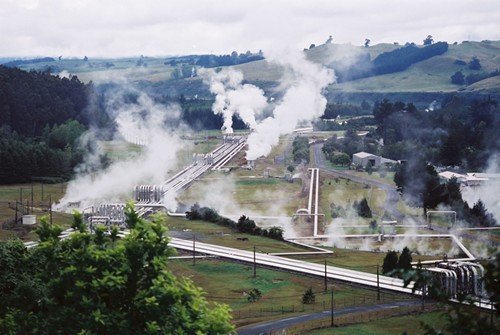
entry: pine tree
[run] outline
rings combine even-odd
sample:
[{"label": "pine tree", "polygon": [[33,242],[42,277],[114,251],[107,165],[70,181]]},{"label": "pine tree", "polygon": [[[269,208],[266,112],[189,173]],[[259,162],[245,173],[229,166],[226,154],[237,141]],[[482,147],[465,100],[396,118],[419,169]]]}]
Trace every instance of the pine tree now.
[{"label": "pine tree", "polygon": [[405,247],[402,252],[397,263],[397,268],[403,270],[410,270],[412,267],[411,263],[412,261],[411,252],[408,247]]},{"label": "pine tree", "polygon": [[382,269],[383,274],[389,274],[389,273],[397,268],[398,260],[398,255],[396,251],[388,251],[385,257],[383,262]]},{"label": "pine tree", "polygon": [[357,206],[357,212],[359,216],[367,218],[371,218],[372,217],[372,213],[367,201],[366,198],[363,198],[359,204]]}]

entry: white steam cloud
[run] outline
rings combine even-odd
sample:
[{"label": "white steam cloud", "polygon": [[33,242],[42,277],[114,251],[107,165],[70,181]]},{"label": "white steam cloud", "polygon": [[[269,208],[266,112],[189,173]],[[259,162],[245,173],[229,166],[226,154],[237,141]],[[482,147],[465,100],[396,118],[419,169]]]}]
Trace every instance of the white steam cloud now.
[{"label": "white steam cloud", "polygon": [[232,116],[238,114],[247,125],[253,130],[248,139],[248,150],[246,155],[248,160],[254,160],[262,156],[268,156],[273,146],[277,144],[280,136],[292,132],[300,122],[309,122],[322,115],[326,106],[327,100],[322,94],[325,88],[336,80],[333,71],[315,63],[308,61],[303,52],[290,52],[268,56],[268,59],[284,68],[285,72],[279,87],[285,91],[281,100],[276,103],[271,116],[259,121],[259,115],[269,106],[262,90],[251,84],[243,84],[243,75],[239,72],[232,70],[225,70],[218,73],[211,73],[210,80],[210,91],[217,95],[213,108],[214,113],[224,115],[224,128],[228,134],[232,132]]},{"label": "white steam cloud", "polygon": [[[175,166],[177,153],[182,143],[180,137],[165,125],[167,121],[179,117],[179,106],[173,105],[167,107],[156,103],[145,94],[140,94],[135,102],[124,102],[122,94],[114,94],[107,102],[108,113],[115,118],[118,132],[116,136],[123,139],[142,138],[144,146],[141,151],[128,160],[117,161],[105,169],[97,172],[91,172],[96,163],[99,152],[95,152],[87,157],[84,163],[76,170],[80,173],[69,183],[66,194],[56,206],[57,210],[66,210],[70,204],[75,204],[81,209],[97,203],[110,202],[122,202],[131,198],[134,186],[138,184],[156,184],[165,180],[167,171]],[[89,143],[97,143],[96,130],[90,130],[84,137],[85,141]]]},{"label": "white steam cloud", "polygon": [[466,187],[462,189],[462,194],[463,198],[471,208],[479,199],[483,202],[488,212],[492,213],[498,224],[500,224],[500,198],[497,196],[500,189],[500,154],[495,155],[491,156],[486,173],[492,175],[493,177],[476,187]]},{"label": "white steam cloud", "polygon": [[267,100],[262,90],[254,85],[248,84],[243,84],[243,74],[237,71],[225,69],[217,73],[211,71],[210,80],[210,91],[216,95],[215,101],[212,107],[214,113],[223,115],[224,123],[222,129],[227,133],[233,133],[232,122],[233,115],[238,114],[245,123],[252,129],[256,127],[256,118],[264,109],[267,105]]}]

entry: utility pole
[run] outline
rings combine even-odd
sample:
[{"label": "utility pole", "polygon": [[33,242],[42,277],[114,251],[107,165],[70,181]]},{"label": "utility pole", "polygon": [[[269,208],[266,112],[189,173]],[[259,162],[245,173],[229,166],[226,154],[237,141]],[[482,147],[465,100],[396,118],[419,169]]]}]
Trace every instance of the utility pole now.
[{"label": "utility pole", "polygon": [[53,217],[52,213],[51,200],[51,194],[49,194],[49,212],[50,220],[50,224],[53,225]]},{"label": "utility pole", "polygon": [[253,269],[253,275],[255,279],[256,277],[256,247],[254,244],[253,253],[253,262],[254,260]]},{"label": "utility pole", "polygon": [[326,294],[327,290],[327,261],[325,258],[324,263],[324,291]]},{"label": "utility pole", "polygon": [[191,265],[195,266],[195,234],[193,234],[193,252],[192,256],[193,254],[192,262],[193,264]]},{"label": "utility pole", "polygon": [[34,194],[34,190],[33,181],[31,181],[31,195],[32,211],[33,211]]},{"label": "utility pole", "polygon": [[334,296],[333,287],[332,285],[331,294],[331,327],[335,326],[334,325]]},{"label": "utility pole", "polygon": [[424,283],[422,290],[422,299],[421,303],[422,311],[426,310],[425,309],[425,300],[426,290],[426,286]]},{"label": "utility pole", "polygon": [[380,293],[379,278],[379,264],[377,264],[377,300],[380,300]]}]

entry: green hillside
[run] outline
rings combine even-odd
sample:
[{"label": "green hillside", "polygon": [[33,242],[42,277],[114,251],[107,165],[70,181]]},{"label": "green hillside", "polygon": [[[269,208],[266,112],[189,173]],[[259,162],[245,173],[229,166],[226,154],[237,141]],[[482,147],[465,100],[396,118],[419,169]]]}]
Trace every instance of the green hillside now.
[{"label": "green hillside", "polygon": [[[445,53],[414,64],[404,71],[369,77],[332,85],[328,90],[333,93],[388,93],[411,92],[452,92],[456,91],[497,94],[500,90],[500,77],[485,79],[468,86],[453,85],[449,77],[457,71],[461,71],[466,76],[471,73],[491,72],[500,69],[500,41],[483,41],[481,42],[465,42],[455,45],[451,44]],[[198,80],[182,79],[174,79],[174,72],[181,70],[183,66],[192,69],[191,65],[165,65],[165,58],[137,57],[135,58],[101,59],[65,59],[33,64],[24,64],[19,67],[26,70],[44,70],[51,66],[51,72],[56,74],[65,71],[78,76],[84,82],[93,81],[98,83],[113,80],[117,81],[124,80],[132,82],[142,81],[160,84],[166,87],[179,87],[177,91],[189,94],[207,93]],[[306,52],[307,59],[330,67],[351,66],[358,56],[369,53],[371,61],[382,53],[392,51],[403,46],[391,44],[377,44],[367,48],[348,44],[322,44]],[[246,80],[259,83],[264,86],[279,81],[284,71],[279,65],[261,60],[229,67],[243,72]],[[468,63],[473,57],[477,57],[482,66],[481,70],[470,70],[467,65],[456,64],[457,60]],[[195,83],[195,87],[188,88]]]},{"label": "green hillside", "polygon": [[[460,70],[466,75],[470,73],[485,72],[491,72],[500,68],[500,41],[492,42],[467,42],[456,45],[449,45],[448,51],[442,55],[436,56],[411,66],[405,71],[360,79],[330,86],[329,91],[354,92],[451,92],[463,89],[463,87],[452,84],[450,79],[451,75]],[[390,44],[380,44],[365,48],[360,46],[329,44],[325,44],[305,52],[310,60],[327,66],[334,62],[349,63],[357,55],[368,52],[372,60],[382,53],[391,51],[402,46]],[[242,71],[248,80],[264,80],[275,81],[279,79],[282,72],[277,65],[270,65],[266,60],[234,66],[234,68]],[[491,78],[474,84],[471,90],[475,87],[480,87],[480,91],[499,90],[498,79]],[[474,56],[478,58],[482,66],[482,70],[476,71],[470,70],[467,66],[454,64],[456,60],[469,62]]]}]

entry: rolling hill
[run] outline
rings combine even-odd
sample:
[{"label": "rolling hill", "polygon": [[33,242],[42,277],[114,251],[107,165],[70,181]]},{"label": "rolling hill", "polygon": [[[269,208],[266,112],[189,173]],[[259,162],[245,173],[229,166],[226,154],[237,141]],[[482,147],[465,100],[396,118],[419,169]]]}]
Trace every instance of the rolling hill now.
[{"label": "rolling hill", "polygon": [[[332,94],[344,93],[348,94],[429,93],[440,93],[457,92],[500,95],[500,76],[485,79],[468,86],[453,85],[449,77],[457,71],[461,71],[466,76],[471,73],[489,73],[500,68],[500,41],[491,41],[473,42],[465,41],[459,44],[449,44],[447,52],[413,64],[403,71],[367,77],[331,85],[328,90]],[[162,58],[140,57],[134,58],[102,59],[66,59],[18,65],[22,69],[49,70],[55,74],[66,75],[70,73],[78,76],[80,80],[86,82],[91,80],[97,83],[106,82],[110,80],[147,83],[160,89],[164,87],[172,94],[181,94],[206,96],[208,92],[202,84],[200,79],[187,77],[174,80],[174,72],[179,70],[183,66],[193,66],[181,64],[171,65]],[[403,47],[395,44],[377,44],[367,48],[348,44],[323,44],[305,52],[308,60],[338,69],[357,66],[356,59],[369,53],[369,60],[373,60],[380,55]],[[273,86],[282,76],[283,70],[280,66],[266,60],[260,60],[228,67],[243,72],[245,79],[264,87]],[[476,56],[483,67],[479,70],[472,70],[456,61],[468,62]]]}]

